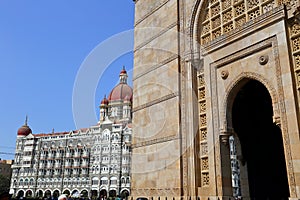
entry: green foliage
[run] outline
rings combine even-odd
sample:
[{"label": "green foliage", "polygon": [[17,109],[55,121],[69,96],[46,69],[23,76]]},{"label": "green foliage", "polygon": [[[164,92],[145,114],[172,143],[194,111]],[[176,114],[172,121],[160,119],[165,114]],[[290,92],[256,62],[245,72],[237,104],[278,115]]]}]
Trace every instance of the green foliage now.
[{"label": "green foliage", "polygon": [[10,184],[10,178],[2,175],[0,173],[0,195],[4,193],[8,193],[9,192]]}]

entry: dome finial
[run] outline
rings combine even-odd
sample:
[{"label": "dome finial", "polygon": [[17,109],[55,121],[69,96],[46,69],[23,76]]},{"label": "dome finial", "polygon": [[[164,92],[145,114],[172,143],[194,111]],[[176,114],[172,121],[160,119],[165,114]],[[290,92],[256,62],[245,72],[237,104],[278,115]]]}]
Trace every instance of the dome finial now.
[{"label": "dome finial", "polygon": [[25,120],[25,124],[23,125],[28,126],[28,115],[26,115]]}]

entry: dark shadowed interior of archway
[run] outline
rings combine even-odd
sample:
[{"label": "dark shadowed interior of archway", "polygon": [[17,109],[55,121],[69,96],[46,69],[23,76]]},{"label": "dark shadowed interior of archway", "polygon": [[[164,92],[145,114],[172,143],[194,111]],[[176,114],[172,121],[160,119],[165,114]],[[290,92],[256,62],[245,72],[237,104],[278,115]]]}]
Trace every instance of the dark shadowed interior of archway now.
[{"label": "dark shadowed interior of archway", "polygon": [[240,140],[241,144],[243,158],[248,169],[248,178],[250,194],[251,199],[288,199],[289,195],[289,191],[284,153],[282,136],[280,128],[274,124],[272,118],[273,114],[271,97],[268,91],[263,84],[254,80],[249,80],[240,90],[235,98],[233,105],[232,112],[233,127]]}]

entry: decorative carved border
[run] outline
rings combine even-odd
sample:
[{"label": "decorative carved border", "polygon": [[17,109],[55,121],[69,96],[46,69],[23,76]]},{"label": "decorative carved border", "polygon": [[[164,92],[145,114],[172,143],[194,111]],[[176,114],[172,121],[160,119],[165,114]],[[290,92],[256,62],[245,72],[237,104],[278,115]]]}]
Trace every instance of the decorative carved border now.
[{"label": "decorative carved border", "polygon": [[[150,43],[151,42],[165,33],[178,25],[177,21],[174,22],[165,28],[161,28],[163,29],[158,33],[150,38],[144,42],[135,47],[134,52],[138,51],[139,50],[143,47]],[[154,28],[157,29],[158,29],[158,27]],[[150,26],[149,30],[151,28]]]},{"label": "decorative carved border", "polygon": [[[181,123],[179,131],[181,138],[180,144],[181,162],[180,170],[181,176],[180,185],[181,183],[181,196],[189,196],[191,192],[189,180],[193,177],[189,175],[189,156],[190,152],[186,151],[188,150],[189,143],[187,134],[192,134],[186,130],[190,130],[187,128],[188,124],[188,120],[186,115],[188,107],[186,104],[187,90],[188,90],[187,85],[187,79],[191,62],[190,64],[188,61],[187,63],[184,57],[181,57],[178,63],[178,68],[180,73],[179,80],[178,90],[180,91],[180,116]],[[186,7],[186,1],[181,1],[177,0],[177,8],[179,28],[179,33],[185,33],[185,29]],[[188,42],[189,38],[185,36],[186,40],[181,40],[181,37],[179,37],[178,45],[179,51],[179,55],[186,55],[185,51],[189,52],[189,50],[185,49]]]},{"label": "decorative carved border", "polygon": [[[254,52],[262,49],[263,47],[265,48],[270,47],[270,43],[272,48],[273,54],[275,61],[276,77],[277,81],[278,93],[276,92],[274,88],[270,87],[271,85],[268,80],[264,78],[260,75],[253,73],[244,73],[234,81],[238,81],[242,79],[242,75],[245,78],[254,78],[262,82],[267,88],[270,93],[273,103],[272,107],[278,101],[278,109],[280,113],[281,127],[283,138],[285,153],[285,157],[287,164],[287,170],[290,186],[291,196],[296,195],[296,186],[294,174],[293,163],[291,153],[286,112],[284,95],[284,91],[282,82],[282,78],[280,62],[279,57],[278,45],[276,36],[274,36],[256,44],[244,49],[241,51],[225,57],[217,61],[210,64],[211,96],[217,96],[217,69],[235,60],[241,59],[241,58]],[[214,131],[218,130],[219,126],[220,118],[218,110],[218,99],[212,98],[212,105],[213,109],[212,115],[214,119],[213,126]],[[235,82],[226,90],[227,94],[231,88],[232,88],[239,83]],[[216,163],[219,169],[220,163]],[[227,121],[229,119],[223,119],[223,121]],[[220,160],[220,157],[216,158]],[[225,128],[230,128],[229,126]],[[216,157],[220,155],[217,154]],[[228,99],[228,93],[227,96]]]},{"label": "decorative carved border", "polygon": [[175,92],[170,94],[157,99],[144,104],[136,107],[135,108],[134,107],[132,111],[133,113],[145,108],[149,107],[162,102],[173,98],[178,96],[178,92]]},{"label": "decorative carved border", "polygon": [[[276,105],[278,102],[276,91],[268,82],[265,78],[260,75],[247,72],[248,73],[243,73],[235,79],[229,88],[226,88],[226,95],[223,101],[223,110],[221,110],[221,115],[220,115],[223,120],[222,120],[225,124],[222,125],[225,127],[221,127],[221,129],[228,130],[232,128],[232,124],[228,124],[226,119],[231,115],[227,116],[226,115],[226,109],[224,108],[228,107],[228,106],[230,102],[227,102],[229,95],[233,88],[237,85],[239,81],[246,77],[253,78],[262,82],[271,94],[272,101],[273,103],[274,115],[277,115],[279,111],[278,110]],[[211,64],[211,67],[217,68],[221,68],[223,66],[236,61],[242,58],[267,48],[271,47],[275,37],[272,37],[255,44],[254,44],[239,51],[230,55],[220,59]]]},{"label": "decorative carved border", "polygon": [[179,139],[181,138],[177,135],[170,135],[172,136],[163,137],[154,139],[141,142],[133,144],[132,144],[131,148],[136,148],[152,145],[154,144],[166,142]]},{"label": "decorative carved border", "polygon": [[151,9],[148,13],[143,16],[138,20],[136,21],[134,26],[136,26],[147,18],[158,10],[162,7],[171,0],[164,0],[166,1],[162,2],[157,6]]},{"label": "decorative carved border", "polygon": [[140,78],[145,75],[165,65],[169,63],[178,58],[178,55],[174,54],[176,55],[173,55],[159,63],[155,65],[149,69],[133,77],[133,81],[134,81],[139,78]]},{"label": "decorative carved border", "polygon": [[230,110],[228,106],[233,104],[233,100],[229,99],[232,94],[232,90],[238,85],[238,83],[245,78],[253,79],[258,81],[262,83],[267,89],[270,94],[272,101],[273,111],[273,115],[278,117],[279,113],[278,106],[277,107],[278,102],[277,93],[274,87],[272,87],[272,86],[267,79],[260,75],[252,72],[244,72],[240,74],[232,81],[230,87],[226,88],[226,95],[223,100],[223,108],[221,112],[221,118],[224,123],[222,129],[226,131],[227,130],[231,130],[232,128],[232,124],[227,124],[229,118],[230,120],[231,116],[231,112],[227,113],[228,110]]},{"label": "decorative carved border", "polygon": [[296,184],[294,174],[293,163],[290,146],[290,140],[289,135],[287,118],[285,104],[284,93],[284,89],[282,81],[282,76],[280,63],[279,56],[278,43],[277,38],[274,38],[273,46],[274,46],[273,50],[273,54],[275,58],[276,71],[276,75],[278,86],[278,93],[279,107],[282,125],[281,127],[283,135],[285,153],[288,167],[287,172],[288,170],[290,187],[291,192],[291,196],[296,196]]},{"label": "decorative carved border", "polygon": [[157,188],[147,188],[143,189],[135,188],[131,188],[131,193],[135,196],[137,197],[142,196],[150,197],[149,199],[153,199],[151,197],[161,197],[161,199],[163,199],[162,197],[166,196],[171,197],[176,197],[180,196],[180,194],[181,188],[178,188],[174,187],[172,188],[163,188],[165,189]]},{"label": "decorative carved border", "polygon": [[233,62],[247,56],[252,54],[256,52],[267,48],[272,46],[272,40],[274,40],[274,37],[269,37],[271,38],[265,39],[265,40],[247,47],[239,51],[225,57],[211,63],[211,67],[219,68],[223,66]]}]

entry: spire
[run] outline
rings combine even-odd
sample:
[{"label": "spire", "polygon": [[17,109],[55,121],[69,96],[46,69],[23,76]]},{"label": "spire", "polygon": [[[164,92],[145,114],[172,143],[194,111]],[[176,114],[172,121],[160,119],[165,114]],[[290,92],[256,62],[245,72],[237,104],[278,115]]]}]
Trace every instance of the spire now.
[{"label": "spire", "polygon": [[24,125],[27,126],[28,126],[28,115],[26,115],[25,120],[25,121]]}]

